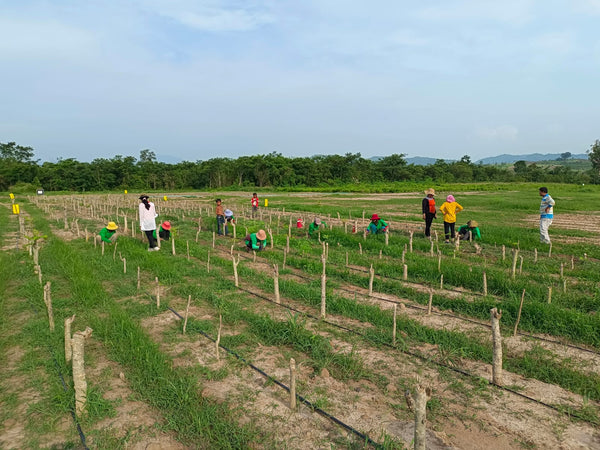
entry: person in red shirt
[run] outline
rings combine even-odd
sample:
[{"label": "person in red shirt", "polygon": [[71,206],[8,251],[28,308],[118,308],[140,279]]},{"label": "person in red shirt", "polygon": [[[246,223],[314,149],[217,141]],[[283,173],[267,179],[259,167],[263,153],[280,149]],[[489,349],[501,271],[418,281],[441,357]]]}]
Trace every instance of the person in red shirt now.
[{"label": "person in red shirt", "polygon": [[422,201],[422,208],[423,220],[425,220],[425,236],[430,238],[430,231],[432,222],[436,217],[436,209],[434,195],[435,197],[435,192],[433,188],[430,188],[425,191],[426,197]]},{"label": "person in red shirt", "polygon": [[252,217],[255,217],[255,214],[258,209],[259,203],[259,199],[257,195],[257,193],[253,193],[252,200],[251,198],[252,212]]}]

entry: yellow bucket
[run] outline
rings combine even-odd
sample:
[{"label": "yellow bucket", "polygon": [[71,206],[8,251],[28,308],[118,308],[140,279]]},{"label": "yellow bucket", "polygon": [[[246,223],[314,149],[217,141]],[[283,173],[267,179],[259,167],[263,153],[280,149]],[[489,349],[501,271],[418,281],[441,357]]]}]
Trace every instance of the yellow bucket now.
[{"label": "yellow bucket", "polygon": [[20,209],[18,204],[13,204],[12,206],[13,214],[18,215],[20,214]]},{"label": "yellow bucket", "polygon": [[264,206],[267,207],[268,207],[268,199],[265,199]]}]

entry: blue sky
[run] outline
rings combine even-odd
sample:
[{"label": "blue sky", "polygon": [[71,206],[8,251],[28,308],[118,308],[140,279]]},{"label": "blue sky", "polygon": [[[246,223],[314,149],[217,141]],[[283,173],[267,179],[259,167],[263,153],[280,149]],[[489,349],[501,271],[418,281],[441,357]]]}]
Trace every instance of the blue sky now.
[{"label": "blue sky", "polygon": [[0,0],[0,142],[12,141],[34,147],[37,159],[75,158],[83,161],[120,154],[138,157],[141,149],[151,148],[156,154],[191,161],[279,152],[287,156],[357,153],[367,157],[402,153],[413,156],[457,159],[467,153],[474,160],[500,153],[584,153],[600,135],[600,0],[410,1],[399,0],[368,2],[305,0],[290,2],[270,0],[225,1],[175,0],[33,1]]}]

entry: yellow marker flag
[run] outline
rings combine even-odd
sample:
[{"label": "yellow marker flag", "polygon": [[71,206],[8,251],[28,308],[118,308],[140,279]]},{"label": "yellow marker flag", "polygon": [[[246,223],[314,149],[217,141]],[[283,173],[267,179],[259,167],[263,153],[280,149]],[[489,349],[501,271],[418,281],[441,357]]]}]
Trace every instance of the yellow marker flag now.
[{"label": "yellow marker flag", "polygon": [[267,207],[268,207],[268,199],[265,199],[264,206]]},{"label": "yellow marker flag", "polygon": [[11,194],[10,192],[9,197],[11,200],[15,198],[14,194],[12,192]]},{"label": "yellow marker flag", "polygon": [[13,204],[12,206],[13,214],[18,215],[20,214],[20,209],[18,204]]},{"label": "yellow marker flag", "polygon": [[163,197],[164,201],[167,201],[167,196],[165,196]]},{"label": "yellow marker flag", "polygon": [[124,190],[124,194],[127,194],[128,192],[128,190]]}]

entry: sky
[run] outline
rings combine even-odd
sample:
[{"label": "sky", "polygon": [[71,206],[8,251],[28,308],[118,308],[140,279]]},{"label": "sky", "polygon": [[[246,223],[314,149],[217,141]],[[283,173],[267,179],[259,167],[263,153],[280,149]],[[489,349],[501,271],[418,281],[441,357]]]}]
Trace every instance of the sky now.
[{"label": "sky", "polygon": [[68,157],[84,161],[121,155],[138,157],[141,150],[150,149],[166,162],[277,153],[287,156],[358,153],[367,158],[395,154],[453,159],[468,155],[474,160],[504,153],[584,153],[600,136],[600,0],[456,0],[425,1],[273,0],[45,0],[0,0],[0,141],[34,147],[36,158],[46,162]]}]

